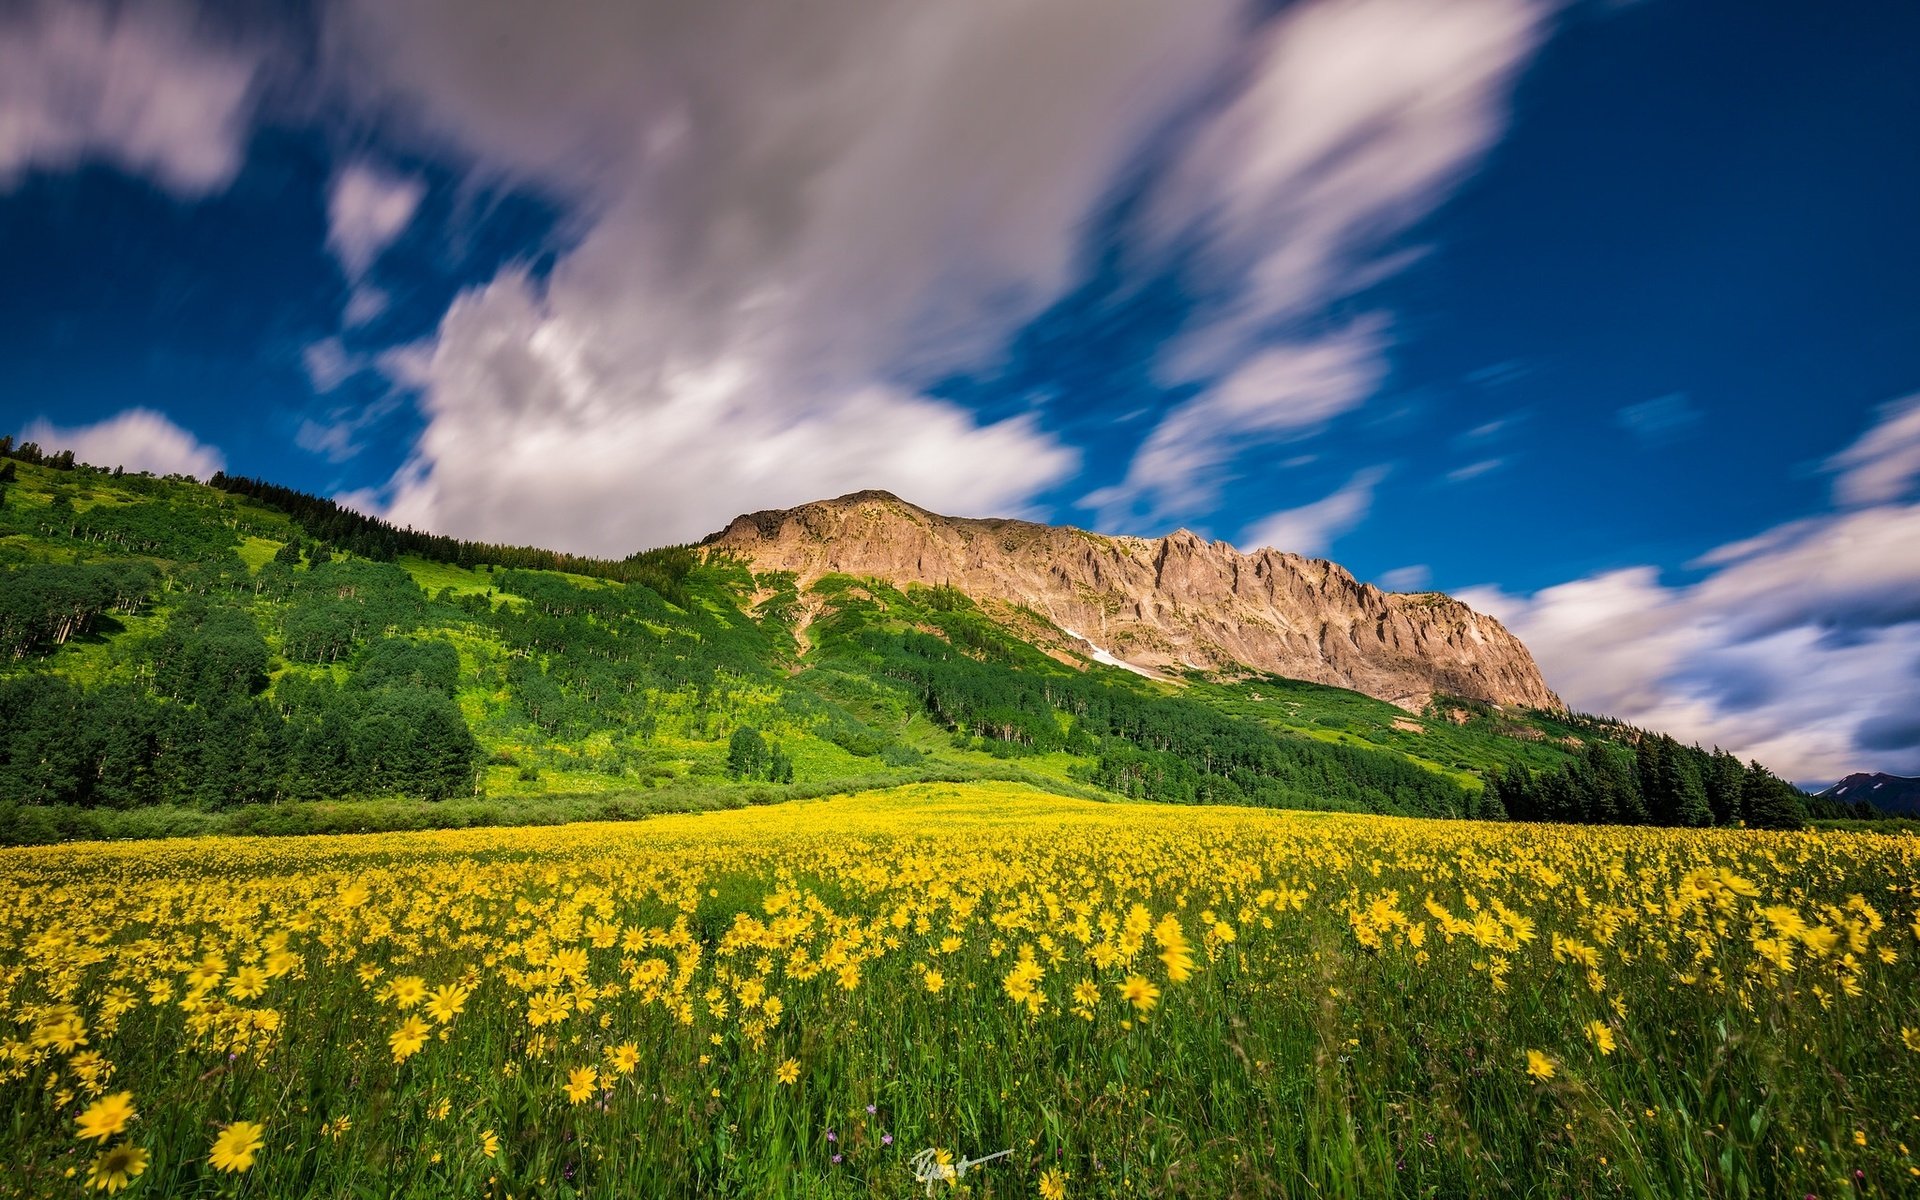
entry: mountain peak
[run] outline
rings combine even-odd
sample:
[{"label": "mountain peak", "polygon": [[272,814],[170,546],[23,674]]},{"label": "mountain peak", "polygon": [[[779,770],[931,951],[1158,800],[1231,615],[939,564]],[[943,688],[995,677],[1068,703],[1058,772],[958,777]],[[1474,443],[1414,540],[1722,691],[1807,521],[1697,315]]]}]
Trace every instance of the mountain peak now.
[{"label": "mountain peak", "polygon": [[1437,692],[1501,705],[1561,709],[1526,648],[1498,622],[1443,594],[1396,595],[1362,583],[1336,563],[1263,547],[1250,555],[1182,528],[1160,539],[1116,536],[1004,518],[958,518],[939,515],[882,490],[865,490],[788,509],[746,513],[703,541],[710,551],[740,556],[760,570],[793,572],[803,588],[829,574],[876,577],[897,584],[952,585],[986,606],[1038,615],[1093,655],[1148,674],[1189,670],[1269,673],[1356,690],[1418,712]]},{"label": "mountain peak", "polygon": [[1920,778],[1897,776],[1882,772],[1862,772],[1849,775],[1817,795],[1822,798],[1851,803],[1866,801],[1882,812],[1920,815]]}]

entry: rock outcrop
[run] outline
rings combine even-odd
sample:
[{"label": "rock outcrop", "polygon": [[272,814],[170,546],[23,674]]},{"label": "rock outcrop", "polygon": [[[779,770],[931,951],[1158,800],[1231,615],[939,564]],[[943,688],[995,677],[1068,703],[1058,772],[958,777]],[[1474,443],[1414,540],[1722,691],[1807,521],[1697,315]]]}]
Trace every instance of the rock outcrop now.
[{"label": "rock outcrop", "polygon": [[901,584],[950,585],[988,606],[1024,606],[1086,644],[1086,655],[1148,672],[1245,669],[1352,689],[1418,712],[1435,692],[1519,707],[1562,709],[1525,646],[1498,622],[1443,594],[1392,594],[1358,581],[1338,564],[1264,548],[1250,555],[1182,530],[1158,539],[1104,535],[1017,520],[953,518],[934,514],[885,492],[865,491],[792,508],[742,515],[702,545],[748,560],[759,571],[793,571],[804,586],[829,573],[870,576]]}]

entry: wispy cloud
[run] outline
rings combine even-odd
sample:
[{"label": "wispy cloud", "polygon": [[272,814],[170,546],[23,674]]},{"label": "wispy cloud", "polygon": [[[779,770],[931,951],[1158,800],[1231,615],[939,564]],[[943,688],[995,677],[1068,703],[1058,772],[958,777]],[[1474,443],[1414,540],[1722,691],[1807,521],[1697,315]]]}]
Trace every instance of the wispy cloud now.
[{"label": "wispy cloud", "polygon": [[[366,162],[353,162],[336,172],[328,195],[328,242],[349,281],[359,282],[379,255],[407,229],[426,194],[426,184],[419,178],[398,174]],[[368,313],[369,301],[360,301],[360,314],[377,315],[377,309]]]},{"label": "wispy cloud", "polygon": [[1662,442],[1686,433],[1704,421],[1704,416],[1685,393],[1673,393],[1620,408],[1616,412],[1616,419],[1620,425],[1645,442]]},{"label": "wispy cloud", "polygon": [[1834,494],[1837,502],[1848,505],[1883,503],[1902,498],[1920,477],[1920,393],[1881,406],[1874,426],[1845,450],[1825,461],[1826,469],[1835,473]]},{"label": "wispy cloud", "polygon": [[[1440,5],[1415,0],[1319,0],[1289,8],[1252,40],[1230,99],[1200,122],[1145,205],[1145,244],[1177,259],[1200,303],[1193,325],[1166,353],[1162,368],[1170,381],[1205,381],[1208,390],[1169,414],[1141,447],[1122,482],[1086,498],[1111,523],[1140,510],[1151,517],[1207,502],[1218,465],[1232,450],[1311,429],[1365,402],[1386,376],[1389,320],[1381,313],[1325,329],[1329,307],[1413,262],[1419,248],[1395,244],[1395,237],[1438,204],[1502,131],[1507,84],[1540,40],[1544,8],[1524,0],[1468,0]],[[1338,364],[1337,372],[1291,368],[1300,361]],[[1245,386],[1248,371],[1263,385]]]},{"label": "wispy cloud", "polygon": [[1239,539],[1239,544],[1248,549],[1267,547],[1307,556],[1323,555],[1339,537],[1359,526],[1371,510],[1375,490],[1390,472],[1386,466],[1375,466],[1358,472],[1340,489],[1313,503],[1272,514],[1250,526]]},{"label": "wispy cloud", "polygon": [[1447,472],[1445,479],[1450,483],[1463,483],[1495,471],[1503,467],[1507,460],[1501,456],[1477,461]]},{"label": "wispy cloud", "polygon": [[1377,581],[1380,587],[1389,591],[1406,592],[1416,592],[1424,590],[1430,585],[1432,577],[1430,568],[1424,564],[1413,564],[1381,572]]},{"label": "wispy cloud", "polygon": [[1101,510],[1102,521],[1114,525],[1125,524],[1142,496],[1151,497],[1150,514],[1206,509],[1216,500],[1224,466],[1252,441],[1310,435],[1334,417],[1361,404],[1385,376],[1381,320],[1364,318],[1338,333],[1302,343],[1269,346],[1246,361],[1216,386],[1168,413],[1144,440],[1121,484],[1089,493],[1080,503]]}]

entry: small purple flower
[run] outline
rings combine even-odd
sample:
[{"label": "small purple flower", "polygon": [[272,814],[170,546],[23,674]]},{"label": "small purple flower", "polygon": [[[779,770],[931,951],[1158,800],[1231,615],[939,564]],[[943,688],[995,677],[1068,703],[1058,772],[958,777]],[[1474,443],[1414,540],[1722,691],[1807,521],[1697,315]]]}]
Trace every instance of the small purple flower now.
[{"label": "small purple flower", "polygon": [[839,1165],[842,1161],[842,1155],[836,1153],[831,1158],[831,1162],[835,1165]]},{"label": "small purple flower", "polygon": [[877,1113],[877,1106],[873,1104],[868,1104],[866,1107],[866,1112],[870,1115]]},{"label": "small purple flower", "polygon": [[837,1134],[832,1129],[826,1132],[826,1139],[831,1143],[837,1142]]},{"label": "small purple flower", "polygon": [[891,1146],[893,1143],[893,1135],[887,1133],[882,1136],[881,1141],[883,1146]]}]

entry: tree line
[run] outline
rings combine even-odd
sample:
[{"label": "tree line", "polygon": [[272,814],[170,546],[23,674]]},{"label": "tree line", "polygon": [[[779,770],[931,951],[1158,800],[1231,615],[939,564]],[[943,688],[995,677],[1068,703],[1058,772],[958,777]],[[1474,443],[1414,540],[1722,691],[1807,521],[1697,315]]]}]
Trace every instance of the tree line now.
[{"label": "tree line", "polygon": [[246,498],[290,516],[310,537],[375,561],[390,561],[404,554],[470,568],[486,565],[515,569],[553,571],[624,582],[642,583],[683,608],[688,601],[682,584],[697,557],[691,547],[679,546],[643,551],[618,560],[589,557],[530,546],[470,541],[397,526],[346,507],[335,501],[275,484],[222,472],[210,478],[209,485]]},{"label": "tree line", "polygon": [[1669,736],[1629,731],[1635,742],[1628,748],[1601,741],[1590,741],[1575,760],[1557,769],[1535,772],[1520,764],[1493,773],[1488,786],[1490,801],[1512,819],[1597,824],[1633,824],[1690,827],[1742,825],[1770,829],[1799,828],[1805,821],[1807,796],[1757,763],[1743,764],[1729,752],[1684,745]]},{"label": "tree line", "polygon": [[149,646],[150,684],[120,681],[85,689],[60,676],[37,674],[0,679],[0,794],[13,802],[125,808],[161,803],[213,808],[249,803],[395,794],[438,800],[471,792],[480,749],[453,698],[459,662],[451,644],[392,637],[374,642],[358,655],[344,684],[321,672],[284,673],[268,690],[269,651],[251,615],[243,609],[194,599],[177,606]]}]

